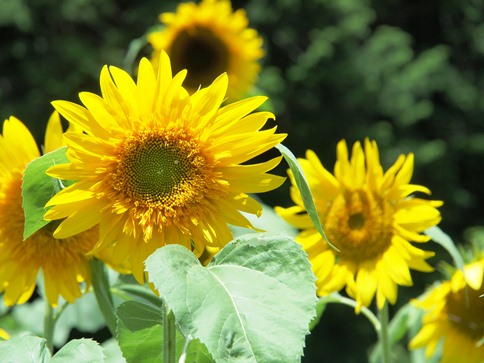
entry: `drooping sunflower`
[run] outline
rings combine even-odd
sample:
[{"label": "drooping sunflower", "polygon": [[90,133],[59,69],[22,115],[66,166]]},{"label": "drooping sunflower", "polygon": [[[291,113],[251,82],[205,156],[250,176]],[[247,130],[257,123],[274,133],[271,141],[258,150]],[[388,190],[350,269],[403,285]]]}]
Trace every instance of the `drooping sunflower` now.
[{"label": "drooping sunflower", "polygon": [[53,234],[59,238],[71,236],[96,225],[100,226],[100,239],[91,253],[113,245],[113,260],[116,264],[128,259],[134,275],[139,282],[143,281],[143,262],[156,248],[172,243],[184,245],[199,256],[207,246],[221,247],[231,240],[232,236],[227,224],[251,228],[251,224],[239,211],[260,215],[262,206],[245,193],[267,192],[281,185],[285,178],[265,173],[281,162],[279,157],[257,164],[246,164],[252,158],[270,149],[285,138],[286,134],[275,134],[276,128],[259,131],[273,115],[268,112],[252,112],[265,101],[266,97],[254,97],[220,107],[225,97],[228,80],[226,73],[220,76],[209,86],[191,95],[181,86],[187,71],[182,71],[173,77],[169,57],[162,51],[157,75],[150,61],[144,58],[140,62],[137,83],[125,72],[115,67],[104,67],[100,78],[102,97],[89,93],[81,93],[80,98],[85,107],[66,101],[53,101],[56,109],[71,122],[83,127],[85,134],[66,135],[69,145],[67,153],[70,163],[52,167],[48,172],[53,177],[78,181],[54,196],[47,204],[52,207],[45,215],[46,219],[65,219]]},{"label": "drooping sunflower", "polygon": [[162,30],[149,34],[148,39],[154,50],[152,56],[155,64],[161,50],[166,51],[171,59],[173,69],[175,73],[187,68],[188,74],[183,86],[191,93],[201,87],[206,87],[219,75],[225,72],[230,76],[227,96],[230,101],[240,99],[254,83],[260,70],[259,59],[263,57],[262,39],[254,29],[248,28],[248,19],[243,9],[233,11],[229,0],[203,0],[198,5],[192,2],[183,3],[179,4],[176,13],[164,13],[160,14],[160,20],[166,27]]},{"label": "drooping sunflower", "polygon": [[409,184],[412,176],[414,159],[413,154],[399,156],[395,163],[384,174],[379,158],[379,153],[376,142],[366,139],[363,149],[359,141],[354,144],[350,160],[345,140],[340,141],[337,146],[337,161],[334,168],[334,175],[325,169],[314,152],[308,149],[305,159],[299,160],[308,180],[319,216],[329,241],[338,248],[340,253],[329,246],[316,230],[304,208],[300,193],[295,184],[293,175],[289,172],[292,183],[291,196],[296,205],[288,208],[276,207],[276,212],[288,222],[302,230],[296,239],[307,253],[317,279],[317,291],[320,297],[346,287],[347,293],[357,301],[357,312],[363,306],[369,306],[376,293],[377,305],[381,309],[387,300],[393,304],[397,301],[397,285],[412,286],[410,269],[431,272],[432,268],[425,260],[434,254],[414,246],[410,242],[427,242],[429,237],[419,233],[440,222],[441,217],[436,207],[441,205],[441,201],[430,201],[410,196],[416,192],[431,193],[425,186]]},{"label": "drooping sunflower", "polygon": [[484,363],[484,297],[480,297],[484,294],[483,276],[484,272],[484,257],[477,261],[464,266],[464,271],[456,270],[451,279],[435,287],[421,301],[416,301],[415,305],[427,311],[423,319],[423,326],[410,343],[410,349],[426,347],[426,356],[431,357],[434,353],[439,342],[443,340],[442,363],[464,362],[469,363]]},{"label": "drooping sunflower", "polygon": [[[51,305],[56,306],[60,295],[67,301],[72,302],[83,294],[79,283],[84,282],[89,288],[90,278],[89,260],[83,255],[91,250],[97,240],[97,231],[87,231],[81,235],[62,240],[52,237],[53,227],[52,223],[45,226],[24,241],[23,237],[24,223],[24,213],[22,207],[22,182],[23,172],[27,164],[41,155],[32,135],[22,122],[12,116],[3,123],[3,136],[0,136],[0,292],[3,292],[6,305],[20,304],[26,302],[33,294],[39,269],[43,271],[45,289],[47,298]],[[58,113],[54,112],[50,118],[47,126],[44,147],[46,153],[63,146],[62,127]]]}]

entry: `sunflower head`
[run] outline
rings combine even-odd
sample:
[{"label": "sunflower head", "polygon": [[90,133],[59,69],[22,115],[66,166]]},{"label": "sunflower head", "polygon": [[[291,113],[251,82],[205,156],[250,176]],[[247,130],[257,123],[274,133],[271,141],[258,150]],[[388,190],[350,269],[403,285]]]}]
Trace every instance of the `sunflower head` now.
[{"label": "sunflower head", "polygon": [[331,249],[316,230],[304,208],[301,195],[296,186],[293,175],[289,172],[292,183],[291,196],[296,205],[289,208],[276,207],[276,211],[287,221],[302,230],[296,239],[307,252],[317,279],[318,294],[325,295],[343,288],[357,301],[357,311],[363,306],[368,306],[376,294],[378,307],[382,308],[385,302],[395,303],[397,298],[397,285],[412,286],[409,268],[425,272],[433,269],[424,261],[434,254],[413,246],[410,242],[425,242],[430,239],[420,233],[426,229],[440,222],[440,214],[436,208],[441,202],[421,199],[411,195],[416,192],[431,193],[423,186],[409,184],[413,170],[413,155],[401,155],[388,171],[383,172],[376,143],[366,139],[363,148],[359,142],[355,143],[350,157],[345,141],[338,142],[337,158],[333,175],[323,166],[314,152],[307,150],[306,159],[299,160],[307,178],[320,218],[329,241],[341,251]]},{"label": "sunflower head", "polygon": [[[52,233],[58,223],[48,224],[23,241],[23,234],[25,218],[22,206],[22,180],[24,170],[28,163],[40,156],[35,140],[22,122],[12,116],[3,124],[3,136],[0,136],[0,280],[0,292],[4,292],[4,300],[7,305],[26,302],[31,296],[36,285],[36,279],[40,269],[43,273],[47,300],[55,307],[60,294],[67,301],[72,302],[83,293],[79,283],[84,282],[88,287],[90,282],[89,262],[85,255],[94,245],[97,239],[97,231],[88,231],[80,235],[64,240],[54,238]],[[62,128],[58,113],[54,112],[50,118],[47,127],[44,147],[46,151],[51,151],[63,145]]]},{"label": "sunflower head", "polygon": [[183,3],[179,4],[176,13],[164,13],[160,14],[160,20],[166,27],[162,30],[149,34],[148,39],[154,50],[152,56],[155,61],[159,57],[161,49],[166,51],[171,59],[173,70],[177,72],[187,68],[188,74],[184,83],[185,88],[191,93],[202,87],[208,86],[216,77],[225,72],[229,74],[229,83],[227,97],[231,100],[240,99],[255,82],[260,69],[258,61],[263,55],[262,40],[254,29],[248,28],[248,20],[244,10],[233,11],[229,0],[203,0],[198,5],[192,2]]},{"label": "sunflower head", "polygon": [[420,300],[414,302],[415,305],[425,310],[422,328],[410,343],[410,349],[425,347],[427,358],[433,355],[439,342],[443,340],[442,363],[462,362],[475,363],[480,363],[484,361],[484,296],[484,286],[483,282],[484,270],[484,258],[480,257],[479,259],[464,266],[463,271],[456,269],[450,280],[444,282],[434,287]]},{"label": "sunflower head", "polygon": [[157,248],[172,243],[184,245],[200,257],[206,246],[221,247],[233,238],[227,224],[251,228],[250,222],[239,212],[261,214],[261,206],[247,194],[269,191],[279,186],[285,178],[266,173],[280,162],[280,157],[257,164],[249,164],[252,158],[268,150],[285,138],[285,134],[275,134],[275,127],[260,131],[269,118],[275,117],[269,112],[252,112],[265,101],[265,97],[254,97],[221,107],[229,82],[226,74],[221,75],[209,86],[190,95],[182,85],[186,76],[186,70],[172,76],[171,64],[166,52],[161,52],[159,65],[154,67],[147,59],[141,59],[136,84],[126,72],[114,67],[105,67],[101,73],[101,97],[90,93],[79,94],[84,106],[64,101],[54,101],[55,108],[71,122],[83,128],[85,134],[69,134],[67,156],[71,163],[51,167],[48,172],[52,177],[78,181],[54,196],[47,205],[52,207],[44,217],[51,220],[63,219],[54,235],[59,238],[69,237],[94,226],[100,226],[100,240],[90,253],[96,253],[111,247],[113,264],[127,264],[139,282],[143,281],[144,260]]}]

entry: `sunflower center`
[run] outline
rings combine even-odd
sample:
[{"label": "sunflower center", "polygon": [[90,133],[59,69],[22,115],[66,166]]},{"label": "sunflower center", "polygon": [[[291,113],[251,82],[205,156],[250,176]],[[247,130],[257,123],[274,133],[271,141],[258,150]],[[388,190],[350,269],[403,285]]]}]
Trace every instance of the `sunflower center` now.
[{"label": "sunflower center", "polygon": [[140,131],[130,136],[120,145],[116,170],[111,177],[114,189],[124,194],[128,200],[136,206],[172,208],[203,197],[203,193],[206,183],[205,179],[207,163],[200,151],[198,143],[187,133],[183,130],[172,131]]},{"label": "sunflower center", "polygon": [[480,297],[484,292],[484,283],[479,291],[469,288],[465,288],[454,293],[450,292],[447,296],[446,307],[447,305],[447,314],[448,318],[455,327],[465,334],[476,340],[481,339],[484,335],[484,298]]},{"label": "sunflower center", "polygon": [[392,232],[392,221],[393,211],[390,204],[381,198],[377,198],[370,192],[366,190],[354,190],[337,196],[331,205],[324,221],[325,231],[329,239],[341,252],[340,256],[358,262],[375,258],[382,254],[389,246],[391,242]]},{"label": "sunflower center", "polygon": [[218,36],[209,29],[201,27],[195,27],[179,32],[171,45],[170,55],[174,73],[187,68],[188,72],[184,85],[188,88],[195,90],[201,86],[205,87],[212,83],[215,78],[228,70],[228,49]]}]

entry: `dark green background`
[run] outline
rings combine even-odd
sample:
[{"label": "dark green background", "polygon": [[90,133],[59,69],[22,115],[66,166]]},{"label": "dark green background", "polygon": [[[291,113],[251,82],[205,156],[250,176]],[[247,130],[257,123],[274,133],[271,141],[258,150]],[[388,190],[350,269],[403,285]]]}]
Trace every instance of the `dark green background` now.
[{"label": "dark green background", "polygon": [[[400,153],[414,152],[416,156],[414,183],[426,185],[433,191],[433,198],[444,200],[442,228],[460,242],[467,227],[484,224],[480,206],[483,202],[484,104],[484,0],[433,0],[423,1],[381,0],[369,1],[359,0],[252,0],[233,3],[247,9],[252,24],[264,37],[267,54],[256,93],[268,94],[276,114],[279,130],[290,134],[284,143],[298,156],[303,156],[307,147],[316,151],[327,168],[333,170],[336,143],[343,138],[350,143],[368,137],[375,139],[380,147],[382,162],[386,169]],[[143,35],[148,28],[157,24],[157,13],[175,9],[176,2],[157,0],[136,1],[122,0],[0,0],[0,116],[3,120],[13,114],[24,121],[41,143],[46,122],[52,110],[49,102],[56,99],[77,100],[77,92],[85,91],[99,92],[98,79],[103,64],[122,66],[130,41]],[[308,339],[305,362],[364,362],[369,348],[376,338],[368,322],[361,315],[355,318],[349,308],[331,306],[317,328]],[[400,288],[401,303],[421,293],[428,283],[440,275],[414,274],[416,285],[413,289]],[[262,196],[269,205],[289,206],[288,183],[280,189]],[[433,244],[429,247],[439,252],[433,263],[448,257]],[[284,175],[286,166],[281,166],[276,172]],[[146,46],[140,54],[150,54]]]}]

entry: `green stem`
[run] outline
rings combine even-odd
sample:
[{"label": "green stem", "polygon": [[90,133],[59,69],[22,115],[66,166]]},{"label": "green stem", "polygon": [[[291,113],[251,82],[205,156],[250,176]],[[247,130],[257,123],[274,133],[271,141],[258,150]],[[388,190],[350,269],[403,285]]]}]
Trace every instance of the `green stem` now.
[{"label": "green stem", "polygon": [[[333,294],[320,298],[320,300],[326,303],[335,303],[333,302],[339,303],[356,308],[357,303],[353,300],[340,295],[339,293],[333,293]],[[371,310],[363,306],[360,311],[370,322],[373,326],[377,333],[381,330],[381,325],[379,320]]]},{"label": "green stem", "polygon": [[176,333],[175,318],[173,313],[165,303],[163,318],[164,316],[163,329],[163,358],[164,356],[163,363],[176,363]]},{"label": "green stem", "polygon": [[380,342],[382,349],[382,363],[391,363],[391,351],[389,335],[389,312],[388,305],[385,301],[384,307],[380,310],[378,312],[380,323],[381,328],[379,332],[379,336]]},{"label": "green stem", "polygon": [[53,355],[53,349],[54,345],[53,341],[54,329],[56,321],[54,318],[54,310],[47,299],[45,300],[44,321],[44,338],[46,339],[46,343],[47,347]]},{"label": "green stem", "polygon": [[92,282],[92,286],[98,304],[105,320],[107,326],[113,337],[116,337],[116,325],[117,327],[115,310],[113,300],[111,295],[109,282],[105,266],[102,262],[96,259],[91,259]]},{"label": "green stem", "polygon": [[188,335],[185,339],[185,340],[182,352],[179,360],[178,363],[185,363],[187,354],[188,347],[192,339],[191,335]]}]

